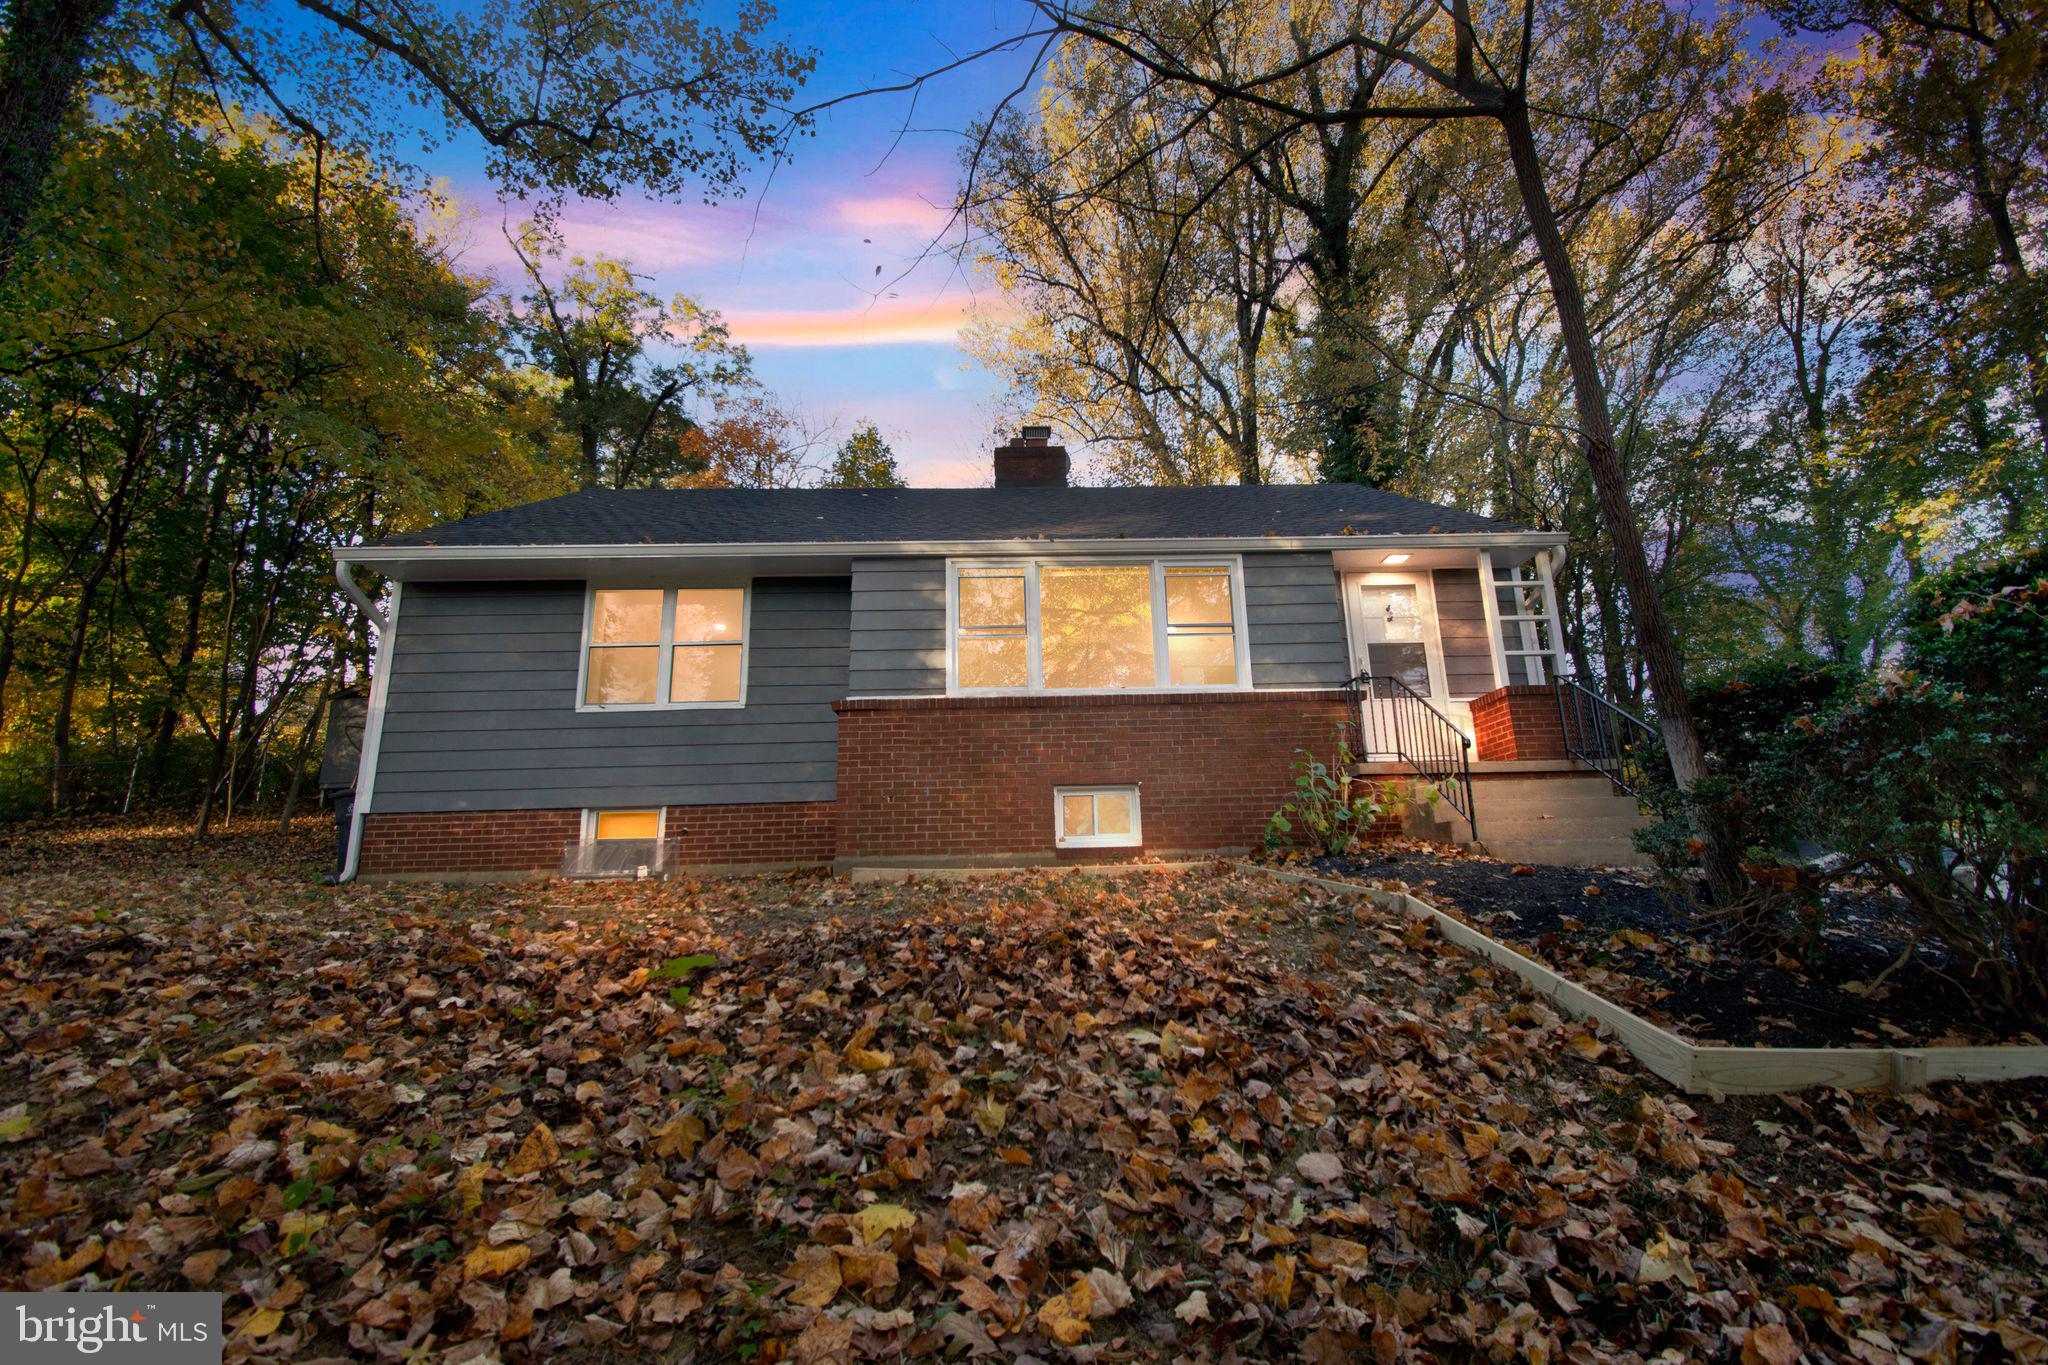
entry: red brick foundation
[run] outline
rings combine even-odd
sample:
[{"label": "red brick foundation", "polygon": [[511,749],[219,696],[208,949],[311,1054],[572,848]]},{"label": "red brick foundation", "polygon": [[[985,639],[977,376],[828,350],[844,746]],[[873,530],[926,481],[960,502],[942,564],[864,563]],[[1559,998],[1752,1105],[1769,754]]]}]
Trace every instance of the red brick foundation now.
[{"label": "red brick foundation", "polygon": [[1549,686],[1519,685],[1498,688],[1471,701],[1477,759],[1484,761],[1504,761],[1566,758],[1563,729],[1556,694]]},{"label": "red brick foundation", "polygon": [[368,876],[446,873],[553,872],[560,867],[564,845],[580,837],[581,813],[576,810],[519,810],[433,813],[369,813],[364,817],[359,872]]},{"label": "red brick foundation", "polygon": [[[839,702],[838,857],[851,860],[998,858],[1054,854],[1053,793],[1057,785],[1139,785],[1143,851],[1204,851],[1257,846],[1269,816],[1291,789],[1290,764],[1298,747],[1329,757],[1346,710],[1342,694],[1331,692],[1247,692],[1221,694],[853,700]],[[1120,849],[1092,849],[1069,855],[1096,860],[1119,857]]]},{"label": "red brick foundation", "polygon": [[666,835],[679,841],[681,861],[686,865],[829,863],[834,856],[836,804],[831,802],[668,807],[666,819]]},{"label": "red brick foundation", "polygon": [[[368,876],[483,873],[553,873],[560,867],[564,846],[581,836],[580,810],[547,810],[434,813],[369,813],[365,818],[359,873]],[[667,836],[678,841],[682,864],[704,866],[827,863],[833,858],[835,808],[832,802],[668,807],[666,826]]]}]

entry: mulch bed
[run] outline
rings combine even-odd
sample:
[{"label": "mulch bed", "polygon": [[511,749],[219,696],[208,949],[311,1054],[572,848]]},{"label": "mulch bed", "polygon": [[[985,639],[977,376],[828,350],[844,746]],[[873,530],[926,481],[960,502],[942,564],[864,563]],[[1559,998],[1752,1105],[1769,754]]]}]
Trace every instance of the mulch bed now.
[{"label": "mulch bed", "polygon": [[1649,872],[1524,865],[1431,849],[1401,847],[1390,851],[1321,858],[1302,864],[1320,875],[1371,881],[1396,881],[1502,942],[1529,952],[1584,985],[1701,1043],[1774,1046],[1884,1046],[2042,1042],[2012,1021],[1989,1016],[1925,943],[1872,992],[1871,986],[1898,960],[1908,940],[1891,916],[1885,892],[1832,892],[1828,922],[1815,951],[1801,961],[1777,949],[1746,948],[1718,925],[1698,918]]}]

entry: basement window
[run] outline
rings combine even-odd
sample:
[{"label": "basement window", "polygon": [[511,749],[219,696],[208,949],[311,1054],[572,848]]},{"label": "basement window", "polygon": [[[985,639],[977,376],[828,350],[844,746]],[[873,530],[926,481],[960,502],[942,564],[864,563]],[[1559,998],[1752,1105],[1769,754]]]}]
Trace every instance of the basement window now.
[{"label": "basement window", "polygon": [[585,811],[585,842],[619,842],[635,840],[655,841],[661,838],[664,812],[657,810],[595,810]]},{"label": "basement window", "polygon": [[1134,785],[1096,788],[1062,787],[1055,789],[1054,810],[1057,848],[1138,847],[1142,840],[1138,789]]}]

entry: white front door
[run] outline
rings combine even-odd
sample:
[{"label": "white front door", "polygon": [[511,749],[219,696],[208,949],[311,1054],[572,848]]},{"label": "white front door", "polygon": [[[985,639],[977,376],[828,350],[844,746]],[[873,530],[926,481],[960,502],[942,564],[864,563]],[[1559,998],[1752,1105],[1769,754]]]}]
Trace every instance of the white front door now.
[{"label": "white front door", "polygon": [[1401,752],[1400,713],[1395,700],[1406,688],[1442,712],[1449,706],[1432,587],[1427,574],[1370,573],[1345,576],[1345,592],[1355,672],[1371,675],[1373,682],[1364,700],[1364,751],[1359,759],[1393,758]]}]

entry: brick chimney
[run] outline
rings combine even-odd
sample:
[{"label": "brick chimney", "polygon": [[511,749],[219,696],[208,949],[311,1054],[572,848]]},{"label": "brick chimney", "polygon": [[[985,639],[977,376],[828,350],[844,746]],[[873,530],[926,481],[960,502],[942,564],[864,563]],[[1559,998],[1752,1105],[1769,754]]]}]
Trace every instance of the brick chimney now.
[{"label": "brick chimney", "polygon": [[1052,429],[1045,425],[1028,425],[1021,428],[1019,436],[1013,441],[998,447],[994,452],[994,478],[996,488],[1067,488],[1070,463],[1067,449],[1051,443]]}]

